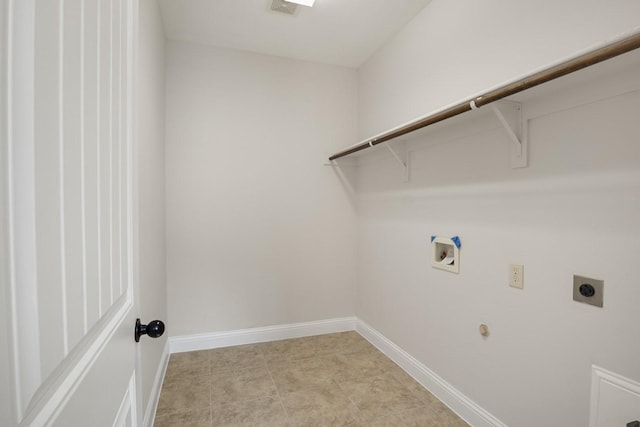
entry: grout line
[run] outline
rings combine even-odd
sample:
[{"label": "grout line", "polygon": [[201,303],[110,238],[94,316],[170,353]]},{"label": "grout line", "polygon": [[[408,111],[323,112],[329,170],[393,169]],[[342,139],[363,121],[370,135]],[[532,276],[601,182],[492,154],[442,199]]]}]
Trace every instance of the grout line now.
[{"label": "grout line", "polygon": [[284,405],[282,397],[278,388],[273,378],[274,377],[268,367],[267,370],[268,371],[275,388],[277,397],[278,397],[278,401],[280,405],[284,412],[287,423],[290,423],[290,420],[288,412],[285,406]]},{"label": "grout line", "polygon": [[266,359],[261,345],[259,348],[261,355],[265,362],[266,367],[277,394],[279,403],[281,407],[284,412],[287,424],[290,424],[291,421],[289,417],[288,411],[284,405],[280,391],[273,377],[272,369],[270,363]]},{"label": "grout line", "polygon": [[211,351],[207,349],[207,357],[208,355],[207,362],[208,368],[209,390],[209,424],[213,427],[213,373],[211,357]]}]

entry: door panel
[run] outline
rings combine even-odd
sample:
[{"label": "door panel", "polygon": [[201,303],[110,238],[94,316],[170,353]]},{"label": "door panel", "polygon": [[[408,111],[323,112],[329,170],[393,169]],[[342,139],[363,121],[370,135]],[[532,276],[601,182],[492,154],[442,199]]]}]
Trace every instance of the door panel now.
[{"label": "door panel", "polygon": [[[62,427],[81,426],[115,425],[118,417],[122,417],[121,411],[130,412],[130,410],[121,409],[123,402],[133,402],[133,408],[131,403],[124,405],[135,409],[135,387],[131,389],[132,385],[135,385],[135,375],[131,369],[132,359],[131,355],[120,350],[130,345],[131,337],[131,325],[126,325],[111,336],[107,341],[105,346],[99,351],[99,355],[91,369],[86,371],[86,375],[76,385],[71,397],[55,415],[53,425]],[[110,372],[106,379],[105,372]]]},{"label": "door panel", "polygon": [[9,297],[11,362],[8,373],[13,390],[14,425],[86,425],[136,425],[135,344],[133,338],[134,313],[133,236],[132,88],[136,1],[124,0],[3,0],[8,41],[5,51],[7,76],[3,84],[7,94],[6,137],[1,146],[7,181],[1,204],[6,221],[8,272],[5,280]]},{"label": "door panel", "polygon": [[627,424],[640,419],[640,383],[631,379],[594,365],[592,368],[591,399],[590,412],[590,427],[626,426]]}]

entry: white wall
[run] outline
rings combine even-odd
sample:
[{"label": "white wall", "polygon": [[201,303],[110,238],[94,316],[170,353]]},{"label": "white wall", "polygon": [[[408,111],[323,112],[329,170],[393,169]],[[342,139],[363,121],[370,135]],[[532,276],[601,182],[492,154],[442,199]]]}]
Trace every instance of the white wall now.
[{"label": "white wall", "polygon": [[[165,39],[158,5],[155,0],[141,0],[139,4],[139,21],[138,78],[137,82],[138,110],[137,114],[138,134],[138,185],[139,233],[138,237],[139,255],[139,311],[141,320],[145,323],[155,319],[167,320],[165,220],[165,148],[164,59]],[[140,344],[142,367],[142,375],[143,408],[147,407],[151,391],[168,335],[168,333],[157,339],[143,339]],[[171,327],[171,323],[167,323],[168,331]]]},{"label": "white wall", "polygon": [[221,331],[349,316],[354,314],[355,272],[355,217],[353,209],[333,170],[322,163],[330,153],[354,141],[357,135],[356,72],[349,69],[171,41],[167,50],[167,255],[170,332],[174,335]]},{"label": "white wall", "polygon": [[[525,111],[530,120],[530,166],[524,170],[509,168],[509,140],[492,116],[478,113],[431,131],[407,145],[411,153],[411,183],[402,183],[397,163],[380,149],[361,157],[357,181],[359,197],[359,275],[356,314],[509,426],[588,426],[591,364],[595,364],[640,381],[638,308],[640,293],[637,283],[640,223],[640,127],[636,116],[640,108],[640,61],[637,57],[615,77],[596,76],[572,90],[559,83],[543,97],[525,101]],[[640,14],[638,2],[555,2],[547,7],[536,2],[434,0],[418,17],[360,70],[360,136],[370,135],[470,95],[629,29]],[[459,235],[462,242],[460,275],[431,268],[429,235]],[[573,273],[605,279],[605,308],[599,309],[571,301]],[[508,287],[508,263],[524,263],[524,291]],[[489,324],[491,336],[484,340],[477,331],[480,323]],[[514,23],[498,23],[494,16],[518,16]],[[473,65],[478,74],[465,75]]]},{"label": "white wall", "polygon": [[561,1],[461,0],[456,1],[434,0],[408,25],[365,63],[359,71],[359,130],[361,139],[368,137],[428,113],[450,103],[464,100],[477,93],[580,51],[639,26],[640,2],[633,0],[592,0],[587,2],[580,0],[565,0]]}]

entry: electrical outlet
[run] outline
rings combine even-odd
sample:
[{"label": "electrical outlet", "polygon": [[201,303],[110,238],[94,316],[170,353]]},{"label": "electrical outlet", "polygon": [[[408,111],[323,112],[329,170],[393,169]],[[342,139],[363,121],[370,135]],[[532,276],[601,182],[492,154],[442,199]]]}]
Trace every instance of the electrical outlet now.
[{"label": "electrical outlet", "polygon": [[577,275],[573,275],[573,300],[575,301],[593,305],[597,307],[603,307],[603,293],[604,281]]},{"label": "electrical outlet", "polygon": [[511,264],[509,268],[509,286],[516,288],[523,289],[524,279],[523,274],[524,276],[524,266],[517,264]]}]

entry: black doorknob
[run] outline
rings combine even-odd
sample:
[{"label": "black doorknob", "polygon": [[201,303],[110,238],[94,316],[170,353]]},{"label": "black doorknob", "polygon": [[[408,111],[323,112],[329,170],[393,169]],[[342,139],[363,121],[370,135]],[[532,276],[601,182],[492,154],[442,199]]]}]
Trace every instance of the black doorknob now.
[{"label": "black doorknob", "polygon": [[134,336],[135,334],[135,341],[139,342],[141,335],[148,335],[149,337],[156,338],[162,336],[165,330],[165,326],[163,322],[159,320],[153,320],[147,325],[142,324],[139,318],[136,320]]}]

